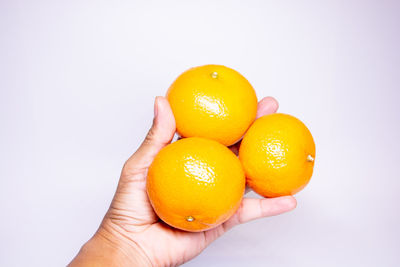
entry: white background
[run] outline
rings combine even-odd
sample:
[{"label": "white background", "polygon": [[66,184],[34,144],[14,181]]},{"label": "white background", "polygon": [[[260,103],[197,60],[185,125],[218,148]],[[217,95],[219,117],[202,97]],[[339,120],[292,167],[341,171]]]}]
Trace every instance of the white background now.
[{"label": "white background", "polygon": [[236,69],[246,76],[256,89],[259,98],[270,95],[276,97],[280,103],[280,111],[297,116],[308,125],[315,138],[317,153],[314,177],[308,187],[297,195],[298,208],[290,213],[249,223],[235,228],[213,244],[187,266],[399,266],[399,193],[400,110],[398,106],[400,77],[399,2],[393,1],[64,1],[2,1],[0,5],[0,228],[0,266],[62,266],[67,264],[96,230],[111,201],[123,162],[138,146],[151,124],[154,96],[164,94],[176,76],[189,67],[210,63],[223,64]]}]

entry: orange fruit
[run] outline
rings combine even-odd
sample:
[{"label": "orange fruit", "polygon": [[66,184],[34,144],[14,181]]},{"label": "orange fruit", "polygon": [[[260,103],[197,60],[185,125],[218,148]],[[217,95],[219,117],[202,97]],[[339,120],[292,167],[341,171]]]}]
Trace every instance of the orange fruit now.
[{"label": "orange fruit", "polygon": [[215,141],[202,138],[193,137],[182,139],[166,146],[157,154],[148,171],[147,192],[151,203],[157,215],[166,223],[176,228],[195,232],[210,229],[222,223],[234,214],[240,204],[245,188],[245,177],[240,161],[228,148]]},{"label": "orange fruit", "polygon": [[312,176],[315,156],[315,144],[312,135],[306,126],[299,120],[291,115],[281,114],[278,113],[261,117],[254,122],[245,135],[242,141],[239,152],[239,157],[245,171],[248,185],[257,193],[265,197],[274,197],[286,195],[292,195],[303,189],[307,184]]},{"label": "orange fruit", "polygon": [[182,137],[201,137],[215,140],[225,145],[231,145],[238,141],[244,134],[255,118],[257,110],[257,99],[256,94],[253,88],[246,78],[236,71],[230,68],[220,65],[207,65],[192,68],[181,74],[173,83],[168,90],[167,97],[172,109],[176,121],[177,131]]}]

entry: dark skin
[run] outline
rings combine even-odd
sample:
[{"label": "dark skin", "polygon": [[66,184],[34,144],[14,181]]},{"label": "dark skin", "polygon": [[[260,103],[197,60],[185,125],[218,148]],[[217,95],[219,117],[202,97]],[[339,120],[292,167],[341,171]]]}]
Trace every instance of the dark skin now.
[{"label": "dark skin", "polygon": [[[157,97],[155,103],[155,115],[152,127],[139,149],[127,160],[122,170],[117,190],[109,209],[96,233],[82,248],[78,254],[72,261],[69,266],[178,266],[190,260],[199,254],[212,242],[234,226],[256,219],[277,215],[294,209],[297,203],[294,197],[290,196],[266,199],[244,198],[238,210],[229,220],[214,228],[206,231],[193,233],[179,230],[171,227],[159,220],[150,203],[146,191],[146,180],[148,168],[159,151],[165,146],[171,142],[176,130],[174,117],[167,100],[163,97]],[[266,97],[261,100],[258,105],[257,117],[273,113],[278,109],[278,103],[274,98]],[[231,146],[232,151],[237,153],[238,144]]]}]

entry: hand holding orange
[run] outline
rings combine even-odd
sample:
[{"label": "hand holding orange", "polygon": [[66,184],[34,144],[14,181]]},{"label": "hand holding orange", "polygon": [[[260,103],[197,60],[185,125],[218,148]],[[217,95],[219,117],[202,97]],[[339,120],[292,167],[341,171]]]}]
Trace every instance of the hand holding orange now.
[{"label": "hand holding orange", "polygon": [[[253,88],[243,76],[234,70],[220,65],[207,65],[190,69],[179,76],[168,90],[167,97],[176,121],[177,132],[184,138],[167,146],[159,152],[148,170],[147,190],[150,201],[157,215],[166,223],[176,228],[195,232],[210,229],[222,223],[235,213],[241,201],[246,181],[249,186],[262,196],[269,197],[292,195],[301,190],[311,178],[315,159],[315,145],[311,134],[305,125],[293,116],[282,114],[267,115],[254,121],[257,113],[257,99]],[[239,152],[239,158],[225,147],[236,143],[244,135]]]}]

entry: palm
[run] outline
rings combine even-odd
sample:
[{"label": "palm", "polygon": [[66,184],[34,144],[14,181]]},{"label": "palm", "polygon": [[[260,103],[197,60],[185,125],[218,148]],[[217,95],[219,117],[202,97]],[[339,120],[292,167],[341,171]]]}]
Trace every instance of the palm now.
[{"label": "palm", "polygon": [[[151,131],[140,149],[128,160],[123,169],[117,191],[107,214],[104,219],[101,228],[111,232],[118,232],[129,242],[139,247],[146,255],[154,266],[175,266],[183,263],[198,255],[205,247],[232,227],[238,224],[254,219],[278,214],[294,208],[295,204],[294,198],[290,197],[270,199],[243,199],[242,204],[238,210],[228,221],[217,227],[206,231],[194,233],[182,231],[171,227],[159,220],[150,203],[146,191],[146,180],[148,168],[157,152],[171,140],[175,130],[175,126],[169,106],[165,106],[164,114],[158,114],[164,117],[163,121],[157,122],[162,125],[163,132],[157,133],[161,136],[156,137],[156,133]],[[267,106],[273,101],[267,98],[260,102],[258,116],[274,112],[277,108]],[[232,151],[237,153],[237,146],[232,146]],[[160,140],[150,140],[156,138]]]}]

